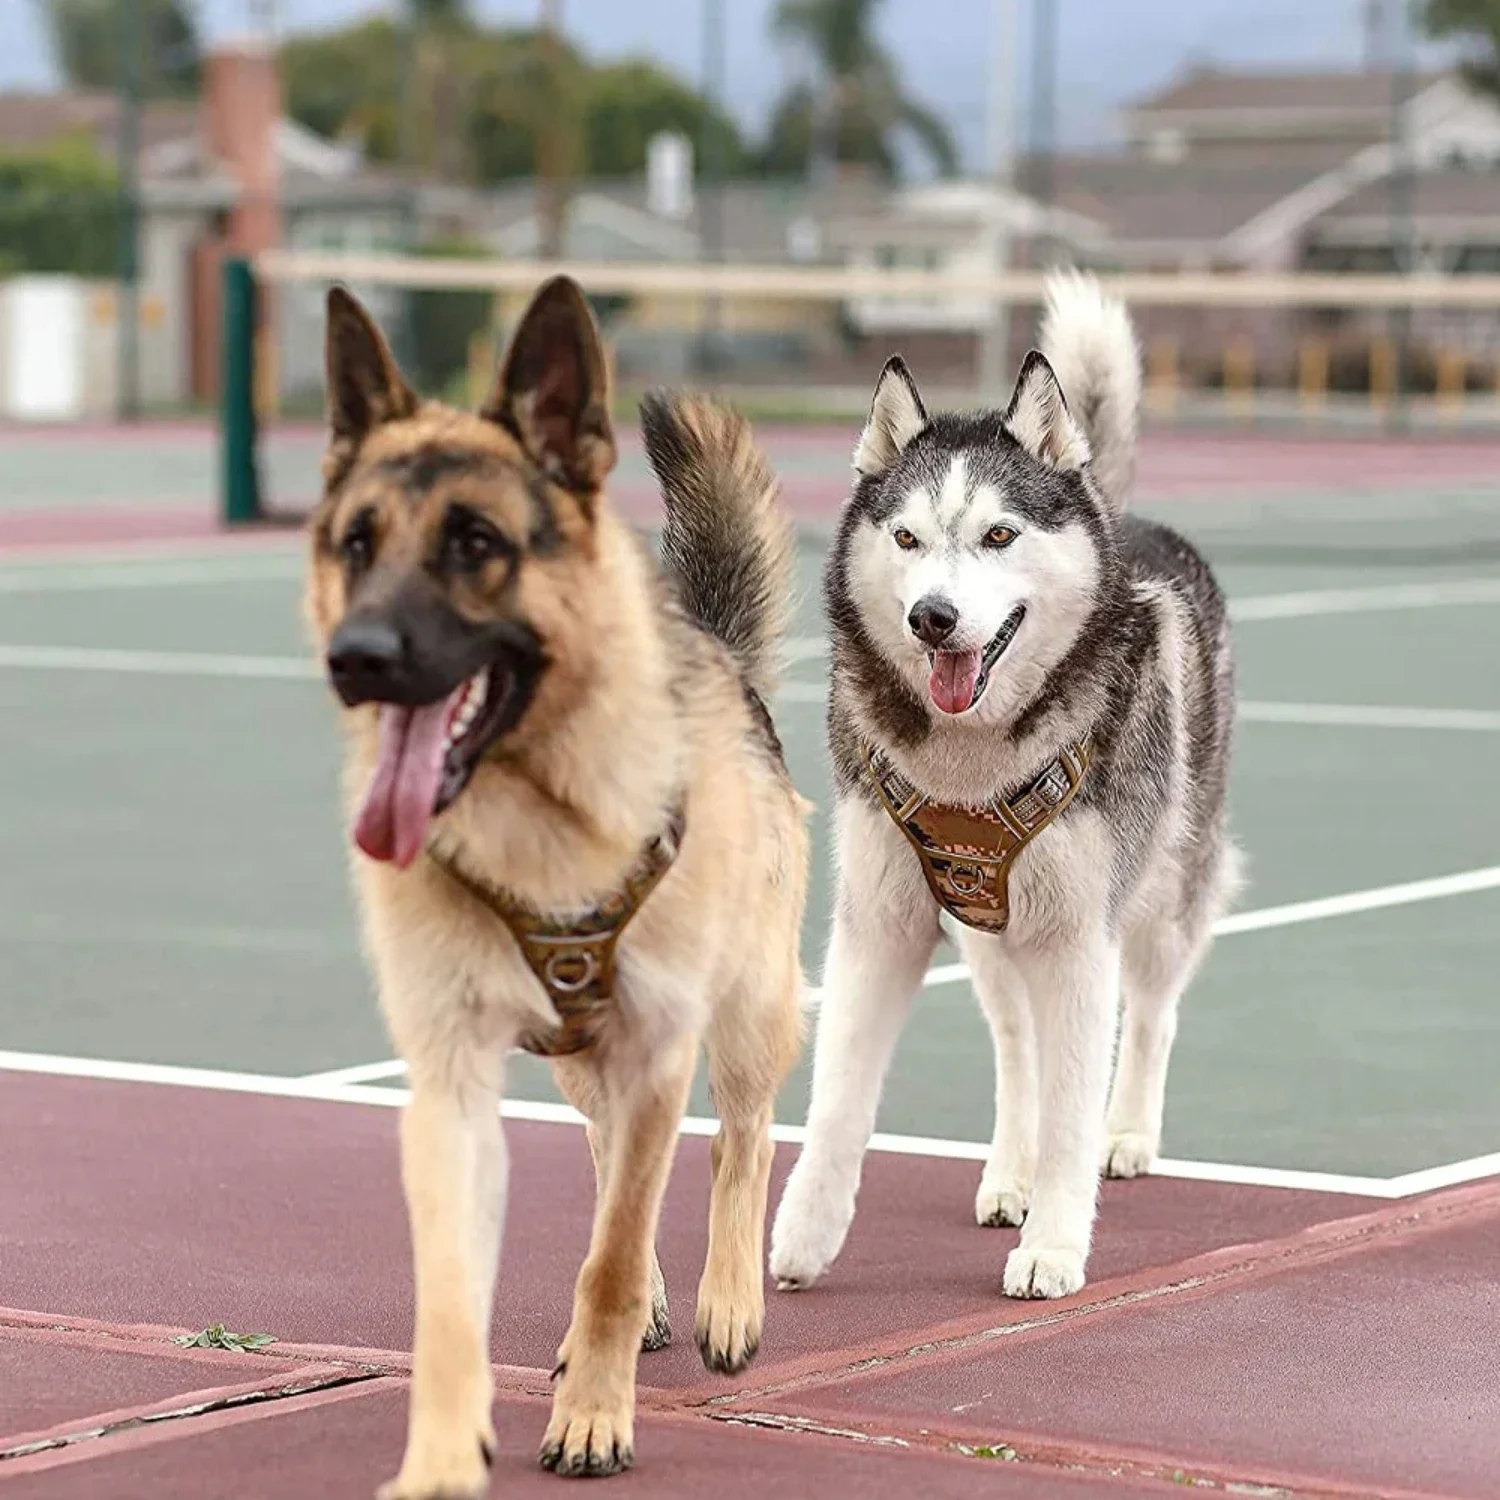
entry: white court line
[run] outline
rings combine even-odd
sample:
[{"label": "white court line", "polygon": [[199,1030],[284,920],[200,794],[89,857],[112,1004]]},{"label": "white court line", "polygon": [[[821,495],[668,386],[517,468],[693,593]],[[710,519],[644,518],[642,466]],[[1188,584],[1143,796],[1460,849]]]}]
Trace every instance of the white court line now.
[{"label": "white court line", "polygon": [[[125,539],[108,543],[88,543],[0,544],[0,570],[45,574],[51,570],[93,569],[105,576],[111,569],[135,564],[174,561],[190,562],[235,559],[253,554],[298,559],[303,557],[301,538],[294,534],[270,533],[249,535],[214,534],[176,539]],[[109,587],[106,575],[99,586]]]},{"label": "white court line", "polygon": [[[1245,722],[1334,727],[1356,727],[1471,732],[1500,732],[1500,711],[1425,708],[1397,705],[1352,705],[1245,700],[1237,704],[1237,716]],[[799,704],[820,704],[826,701],[827,691],[823,684],[794,681],[782,684],[775,694],[776,701]]]},{"label": "white court line", "polygon": [[364,1084],[405,1075],[407,1065],[401,1060],[392,1060],[356,1065],[302,1076],[300,1082],[327,1088],[353,1084]]},{"label": "white court line", "polygon": [[[306,657],[0,644],[0,669],[71,671],[171,676],[197,676],[228,679],[313,681],[322,678],[318,663]],[[1373,705],[1306,704],[1249,701],[1239,704],[1239,717],[1251,722],[1340,727],[1360,727],[1452,731],[1500,732],[1500,712]],[[827,695],[823,684],[784,683],[774,696],[779,703],[823,703]]]},{"label": "white court line", "polygon": [[[1220,937],[1296,925],[1342,916],[1500,888],[1500,865],[1454,874],[1233,914],[1215,924],[1214,935]],[[968,966],[959,963],[930,968],[923,982],[926,988],[967,980]]]},{"label": "white court line", "polygon": [[1298,703],[1266,701],[1243,701],[1238,706],[1238,717],[1247,722],[1319,726],[1486,732],[1500,732],[1500,711],[1441,709],[1401,706]]},{"label": "white court line", "polygon": [[1393,1191],[1393,1196],[1403,1197],[1463,1183],[1484,1176],[1500,1174],[1500,1152],[1459,1162],[1418,1170],[1390,1179],[1388,1185]]},{"label": "white court line", "polygon": [[1231,599],[1228,606],[1229,617],[1237,623],[1329,615],[1500,603],[1500,578],[1480,578],[1368,587],[1296,592]]},{"label": "white court line", "polygon": [[301,575],[301,559],[274,553],[263,553],[241,556],[228,555],[213,561],[133,560],[104,567],[92,565],[63,566],[34,564],[24,567],[0,566],[0,594],[9,595],[148,589],[176,586],[291,580]]},{"label": "white court line", "polygon": [[[410,1097],[408,1089],[322,1082],[329,1074],[299,1078],[0,1050],[0,1069],[39,1075],[140,1083],[393,1108],[403,1105]],[[1500,1157],[1485,1156],[1391,1179],[1276,1168],[1162,1159],[1156,1169],[1159,1176],[1393,1199],[1428,1190],[1427,1180],[1441,1174],[1439,1185],[1451,1185],[1495,1174]],[[880,1153],[980,1162],[988,1157],[988,1144],[879,1133],[871,1136],[869,1149]],[[507,1099],[501,1109],[507,1119],[581,1126],[583,1118],[568,1106],[549,1102]],[[710,1138],[718,1132],[718,1120],[688,1115],[682,1122],[681,1134]],[[776,1141],[801,1145],[805,1140],[805,1126],[775,1125],[771,1134]],[[367,1069],[392,1064],[362,1065]]]},{"label": "white court line", "polygon": [[[1500,578],[1476,578],[1427,583],[1396,584],[1368,587],[1294,592],[1236,597],[1228,602],[1229,617],[1237,623],[1333,615],[1500,603]],[[826,641],[821,637],[794,637],[788,642],[787,659],[794,662],[826,655]]]},{"label": "white court line", "polygon": [[321,674],[313,661],[299,657],[24,645],[0,645],[0,668],[83,671],[88,672],[288,680],[315,679]]}]

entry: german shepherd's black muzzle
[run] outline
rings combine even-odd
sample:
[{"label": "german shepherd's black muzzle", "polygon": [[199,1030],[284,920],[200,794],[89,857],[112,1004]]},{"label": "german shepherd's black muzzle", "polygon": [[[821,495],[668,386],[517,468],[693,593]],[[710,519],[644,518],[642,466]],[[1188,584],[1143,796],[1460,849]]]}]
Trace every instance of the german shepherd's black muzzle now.
[{"label": "german shepherd's black muzzle", "polygon": [[332,685],[347,708],[373,701],[417,709],[438,702],[476,675],[488,671],[491,678],[491,702],[504,697],[507,723],[492,725],[491,738],[516,722],[524,711],[546,662],[539,638],[528,626],[512,620],[473,621],[460,614],[436,589],[407,586],[385,599],[357,606],[334,632],[327,649],[326,664]]}]

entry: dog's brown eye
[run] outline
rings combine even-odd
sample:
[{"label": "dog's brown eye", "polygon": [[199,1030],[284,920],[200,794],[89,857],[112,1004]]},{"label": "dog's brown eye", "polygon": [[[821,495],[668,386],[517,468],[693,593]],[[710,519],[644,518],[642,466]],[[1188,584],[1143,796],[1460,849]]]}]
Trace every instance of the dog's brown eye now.
[{"label": "dog's brown eye", "polygon": [[984,545],[989,548],[999,549],[1007,547],[1016,539],[1017,533],[1011,528],[1001,525],[997,525],[990,528],[986,533],[983,540]]},{"label": "dog's brown eye", "polygon": [[375,540],[373,513],[367,509],[358,513],[346,531],[338,549],[345,563],[353,570],[360,571],[368,566],[373,556]]},{"label": "dog's brown eye", "polygon": [[905,527],[897,527],[893,534],[897,545],[904,550],[914,550],[919,544],[918,538]]},{"label": "dog's brown eye", "polygon": [[446,527],[445,550],[451,566],[464,569],[477,569],[493,559],[507,553],[510,549],[506,539],[484,518],[462,507],[451,512]]}]

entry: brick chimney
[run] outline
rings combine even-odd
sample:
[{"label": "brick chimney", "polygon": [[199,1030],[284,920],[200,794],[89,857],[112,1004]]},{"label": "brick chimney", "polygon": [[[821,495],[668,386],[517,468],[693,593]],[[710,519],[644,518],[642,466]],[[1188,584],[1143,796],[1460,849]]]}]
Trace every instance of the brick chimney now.
[{"label": "brick chimney", "polygon": [[282,113],[279,75],[274,51],[265,43],[250,41],[223,46],[209,53],[205,60],[201,129],[208,156],[237,184],[237,198],[230,212],[225,248],[230,254],[249,255],[281,244],[280,184],[274,134]]}]

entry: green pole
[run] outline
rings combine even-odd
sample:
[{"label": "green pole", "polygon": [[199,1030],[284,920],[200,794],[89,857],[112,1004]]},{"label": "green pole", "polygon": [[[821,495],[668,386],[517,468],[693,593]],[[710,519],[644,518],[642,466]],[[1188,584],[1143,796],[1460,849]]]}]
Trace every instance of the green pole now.
[{"label": "green pole", "polygon": [[119,126],[118,144],[119,192],[117,247],[118,310],[117,321],[117,412],[122,421],[135,421],[139,416],[139,148],[143,85],[144,42],[140,0],[121,0],[119,7],[119,60],[118,64]]},{"label": "green pole", "polygon": [[[700,259],[711,262],[724,260],[724,167],[720,153],[722,144],[714,115],[724,99],[726,65],[724,0],[704,0],[702,11],[703,79],[702,89],[705,106],[698,145],[701,192],[699,213],[700,233]],[[705,299],[700,334],[700,366],[705,373],[712,373],[722,364],[722,306],[717,298]]]},{"label": "green pole", "polygon": [[255,282],[249,260],[232,256],[224,261],[222,288],[223,305],[221,407],[222,477],[222,520],[230,525],[259,521],[262,513],[257,467],[257,427],[254,400],[256,296]]},{"label": "green pole", "polygon": [[[1389,189],[1391,239],[1395,271],[1409,279],[1417,274],[1418,247],[1414,197],[1415,187],[1410,101],[1414,90],[1414,62],[1411,52],[1411,33],[1405,6],[1397,6],[1393,17],[1395,58],[1393,64],[1390,132],[1392,154]],[[1390,425],[1401,429],[1409,420],[1408,395],[1412,308],[1404,304],[1390,310],[1390,325],[1396,353],[1395,386]]]}]

